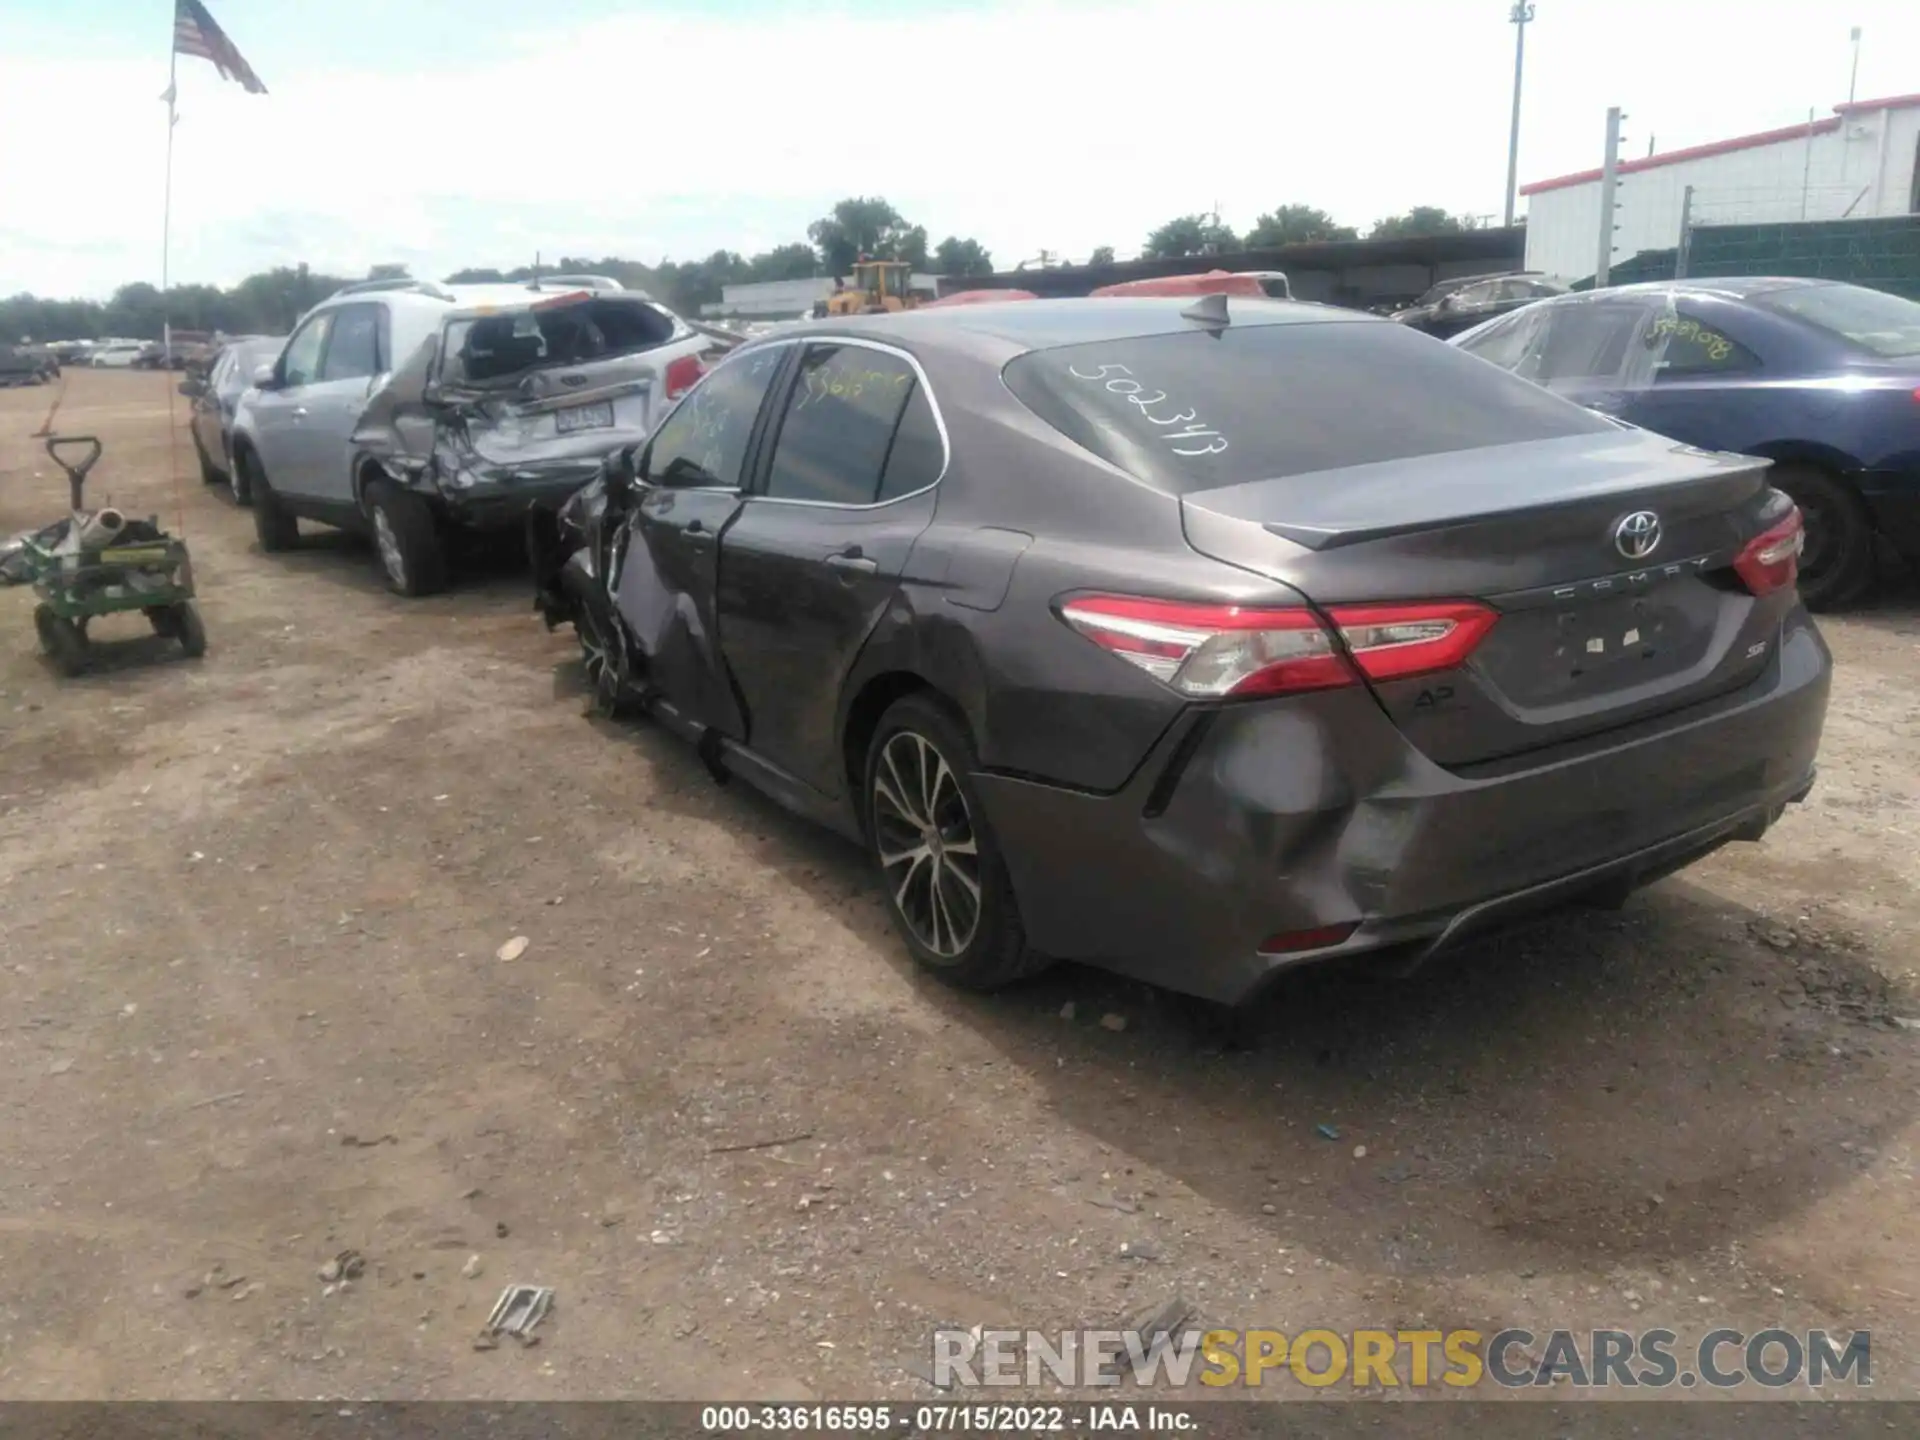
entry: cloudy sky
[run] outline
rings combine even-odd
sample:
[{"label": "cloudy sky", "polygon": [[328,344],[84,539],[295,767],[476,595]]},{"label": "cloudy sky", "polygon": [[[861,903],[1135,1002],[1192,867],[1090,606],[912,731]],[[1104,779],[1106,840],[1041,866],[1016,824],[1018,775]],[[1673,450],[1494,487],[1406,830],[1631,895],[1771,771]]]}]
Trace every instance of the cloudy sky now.
[{"label": "cloudy sky", "polygon": [[[881,193],[932,235],[975,235],[1006,265],[1045,249],[1076,258],[1103,244],[1128,255],[1156,223],[1214,205],[1237,228],[1281,202],[1315,203],[1357,227],[1420,203],[1489,216],[1502,208],[1512,63],[1509,0],[868,0],[206,0],[272,93],[250,97],[203,61],[180,59],[170,274],[176,282],[230,283],[267,265],[299,263],[347,275],[396,260],[423,274],[570,254],[692,259],[719,247],[751,252],[796,238],[840,196]],[[1522,182],[1598,164],[1607,105],[1626,107],[1630,154],[1669,149],[1824,115],[1847,95],[1851,24],[1864,27],[1860,97],[1920,91],[1920,7],[1911,0],[1541,0],[1529,35],[1521,162]],[[103,296],[125,280],[159,280],[170,0],[0,0],[0,292]]]}]

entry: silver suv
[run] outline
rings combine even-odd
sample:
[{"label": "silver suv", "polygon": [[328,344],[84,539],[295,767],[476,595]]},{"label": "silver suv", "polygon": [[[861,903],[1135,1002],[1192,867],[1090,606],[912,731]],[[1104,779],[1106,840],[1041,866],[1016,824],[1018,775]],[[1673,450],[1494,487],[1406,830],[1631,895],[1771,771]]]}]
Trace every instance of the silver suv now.
[{"label": "silver suv", "polygon": [[318,521],[367,534],[374,540],[388,586],[404,596],[432,593],[447,583],[447,542],[452,532],[520,529],[535,502],[556,503],[596,475],[603,457],[645,437],[664,411],[704,373],[703,357],[720,337],[602,276],[563,276],[526,283],[452,286],[409,280],[374,281],[347,287],[304,315],[274,362],[259,369],[237,407],[232,434],[235,496],[252,505],[261,549],[282,552],[297,543],[299,519]]}]

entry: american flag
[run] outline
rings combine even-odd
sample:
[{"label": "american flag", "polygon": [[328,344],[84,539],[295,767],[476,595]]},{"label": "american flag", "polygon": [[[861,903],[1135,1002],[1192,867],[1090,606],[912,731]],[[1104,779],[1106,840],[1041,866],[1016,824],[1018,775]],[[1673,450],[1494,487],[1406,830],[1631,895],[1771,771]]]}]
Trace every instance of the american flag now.
[{"label": "american flag", "polygon": [[248,93],[265,94],[266,88],[200,0],[177,0],[173,47],[174,53],[211,61],[225,79],[239,81]]}]

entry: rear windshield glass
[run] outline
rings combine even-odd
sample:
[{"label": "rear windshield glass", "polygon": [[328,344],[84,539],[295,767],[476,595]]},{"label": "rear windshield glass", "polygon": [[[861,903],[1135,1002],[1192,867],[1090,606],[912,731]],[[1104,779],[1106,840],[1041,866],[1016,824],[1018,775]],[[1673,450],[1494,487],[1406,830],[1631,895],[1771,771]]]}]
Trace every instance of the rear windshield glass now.
[{"label": "rear windshield glass", "polygon": [[1008,364],[1003,377],[1017,398],[1061,433],[1136,478],[1177,493],[1411,457],[1608,431],[1612,425],[1575,405],[1407,327],[1378,321],[1231,325],[1216,336],[1200,330],[1057,348],[1023,355]]},{"label": "rear windshield glass", "polygon": [[480,384],[516,375],[531,368],[579,364],[642,351],[665,343],[675,336],[674,319],[652,305],[629,299],[620,301],[596,300],[542,310],[522,310],[448,322],[444,346],[447,361],[443,382]]},{"label": "rear windshield glass", "polygon": [[1920,354],[1920,305],[1898,296],[1853,285],[1833,284],[1764,291],[1751,296],[1755,303],[1802,320],[1880,356],[1894,358]]}]

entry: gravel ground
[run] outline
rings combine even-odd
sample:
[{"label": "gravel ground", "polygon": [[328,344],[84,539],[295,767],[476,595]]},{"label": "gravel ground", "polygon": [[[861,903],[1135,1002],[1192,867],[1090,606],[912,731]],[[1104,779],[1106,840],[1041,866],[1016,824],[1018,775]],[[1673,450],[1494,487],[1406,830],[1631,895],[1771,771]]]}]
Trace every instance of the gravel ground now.
[{"label": "gravel ground", "polygon": [[[928,1396],[905,1366],[931,1324],[1106,1325],[1179,1294],[1207,1325],[1306,1328],[1871,1327],[1876,1396],[1920,1394],[1912,1345],[1920,1271],[1915,1199],[1916,995],[1917,597],[1913,586],[1825,627],[1839,664],[1819,787],[1761,844],[1732,847],[1609,913],[1568,916],[1389,985],[1329,970],[1282,984],[1236,1050],[1173,998],[1069,966],[997,998],[961,997],[913,972],[857,853],[735,786],[719,788],[662,733],[588,719],[569,639],[536,623],[523,574],[497,566],[426,602],[388,596],[364,547],[318,532],[293,556],[259,555],[248,515],[199,481],[167,376],[71,373],[57,427],[106,441],[90,497],[179,526],[192,544],[211,649],[198,663],[122,621],[129,642],[96,676],[62,682],[37,655],[26,590],[0,591],[0,1266],[0,1398]],[[58,517],[64,483],[30,438],[55,391],[0,391],[0,532]],[[473,1349],[473,1337],[505,1282],[550,1284],[558,1301],[537,1348]],[[320,1270],[348,1248],[365,1258],[358,1280],[328,1285]]]}]

